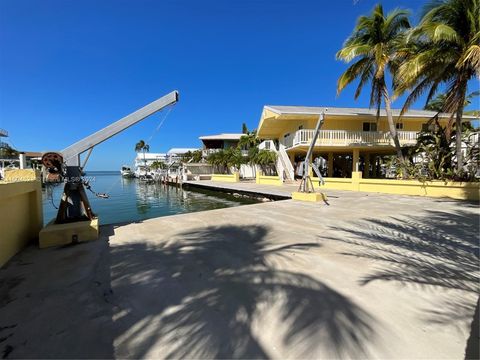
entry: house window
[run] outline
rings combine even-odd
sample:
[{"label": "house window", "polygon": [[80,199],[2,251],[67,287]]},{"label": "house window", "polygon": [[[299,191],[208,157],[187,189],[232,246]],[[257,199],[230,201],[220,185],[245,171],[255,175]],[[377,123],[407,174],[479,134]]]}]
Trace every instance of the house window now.
[{"label": "house window", "polygon": [[403,130],[403,123],[396,123],[395,126],[396,124],[396,129],[399,130]]},{"label": "house window", "polygon": [[377,131],[377,124],[374,122],[364,122],[363,125],[363,131],[370,132],[368,131],[373,132]]},{"label": "house window", "polygon": [[266,141],[268,142],[265,142],[265,148],[266,150],[270,150],[270,141]]}]

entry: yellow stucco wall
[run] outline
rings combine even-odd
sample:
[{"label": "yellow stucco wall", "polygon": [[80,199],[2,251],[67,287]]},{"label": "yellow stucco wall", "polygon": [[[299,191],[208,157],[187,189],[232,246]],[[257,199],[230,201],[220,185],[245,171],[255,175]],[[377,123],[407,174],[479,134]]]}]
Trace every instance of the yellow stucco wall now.
[{"label": "yellow stucco wall", "polygon": [[296,192],[291,193],[293,201],[294,200],[312,202],[327,201],[328,199],[326,195],[327,194],[315,192],[308,193]]},{"label": "yellow stucco wall", "polygon": [[9,182],[29,181],[36,180],[41,180],[41,173],[39,170],[27,169],[7,169],[4,173],[5,178],[2,180]]},{"label": "yellow stucco wall", "polygon": [[73,242],[75,237],[75,242],[82,242],[96,240],[98,239],[99,229],[99,218],[93,218],[95,219],[84,221],[80,221],[64,224],[55,224],[53,220],[42,229],[39,234],[39,247],[44,248],[53,246],[57,246],[69,244]]},{"label": "yellow stucco wall", "polygon": [[269,176],[261,175],[258,171],[256,174],[256,183],[259,184],[268,185],[283,186],[283,182],[280,178],[279,176]]},{"label": "yellow stucco wall", "polygon": [[321,190],[325,189],[344,190],[370,192],[387,193],[391,194],[436,197],[446,197],[456,199],[478,201],[480,200],[480,183],[445,182],[439,181],[422,182],[415,180],[368,179],[363,179],[360,172],[352,174],[352,178],[325,178],[325,185],[318,185],[318,182],[314,182],[315,187]]},{"label": "yellow stucco wall", "polygon": [[41,187],[40,181],[25,181],[21,182],[0,182],[0,266],[2,266],[14,255],[29,243],[38,237],[38,234],[43,225],[43,217]]},{"label": "yellow stucco wall", "polygon": [[368,179],[363,179],[358,183],[359,191],[374,192],[378,192],[394,194],[410,195],[436,197],[446,197],[456,199],[472,200],[479,201],[480,183],[471,183],[451,182],[435,181],[422,183],[414,180],[390,180]]},{"label": "yellow stucco wall", "polygon": [[[314,129],[319,115],[303,114],[285,114],[281,115],[275,114],[265,109],[262,115],[258,128],[258,136],[271,139],[282,138],[287,134],[293,134],[301,128],[306,129]],[[376,115],[364,115],[360,116],[344,115],[327,115],[321,130],[334,130],[363,131],[363,122],[372,122],[377,123],[377,130],[385,132],[389,130],[387,119],[384,115],[377,120]],[[395,123],[399,122],[403,124],[402,131],[420,131],[423,125],[431,119],[427,117],[394,117]],[[443,125],[447,124],[448,119],[442,117],[439,122]]]},{"label": "yellow stucco wall", "polygon": [[331,177],[333,178],[325,178],[325,183],[322,187],[318,185],[318,181],[314,181],[314,184],[315,188],[325,189],[344,190],[353,190],[352,179],[350,178],[335,178]]},{"label": "yellow stucco wall", "polygon": [[212,174],[211,179],[212,181],[225,182],[239,182],[239,174],[240,173],[236,172],[232,174]]},{"label": "yellow stucco wall", "polygon": [[[350,118],[346,117],[336,117],[332,118],[327,118],[322,126],[322,130],[335,130],[358,131],[363,131],[363,122],[376,122],[375,117],[367,118],[362,118],[354,117]],[[285,121],[278,120],[278,130],[279,138],[283,138],[287,134],[292,134],[299,130],[300,126],[304,129],[314,129],[316,124],[316,120],[306,119],[293,119],[291,120]],[[403,123],[403,127],[400,131],[414,131],[418,132],[422,130],[422,125],[428,122],[429,118],[402,118],[399,122]],[[379,118],[377,125],[377,130],[385,132],[389,130],[388,123],[386,118]],[[439,122],[443,125],[446,125],[447,120],[443,119]]]}]

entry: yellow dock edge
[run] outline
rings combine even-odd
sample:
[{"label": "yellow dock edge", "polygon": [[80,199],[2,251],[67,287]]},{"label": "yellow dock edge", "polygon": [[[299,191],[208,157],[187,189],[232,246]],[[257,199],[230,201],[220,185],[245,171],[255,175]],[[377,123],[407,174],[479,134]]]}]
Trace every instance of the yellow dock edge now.
[{"label": "yellow dock edge", "polygon": [[313,192],[309,193],[297,192],[293,192],[292,195],[292,199],[294,200],[312,202],[328,201],[326,194],[322,193]]},{"label": "yellow dock edge", "polygon": [[53,220],[42,229],[39,234],[39,247],[42,248],[65,245],[76,242],[84,242],[98,239],[99,229],[99,222],[98,217],[90,221],[81,221],[63,224],[55,224]]}]

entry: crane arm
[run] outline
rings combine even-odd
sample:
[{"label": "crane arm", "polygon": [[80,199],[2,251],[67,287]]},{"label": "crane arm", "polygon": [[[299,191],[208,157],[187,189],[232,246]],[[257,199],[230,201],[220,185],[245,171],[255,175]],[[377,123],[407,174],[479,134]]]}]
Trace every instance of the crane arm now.
[{"label": "crane arm", "polygon": [[136,111],[100,130],[69,146],[61,151],[67,166],[79,166],[79,155],[99,144],[149,116],[178,101],[179,96],[178,91],[172,91],[172,92],[156,100]]}]

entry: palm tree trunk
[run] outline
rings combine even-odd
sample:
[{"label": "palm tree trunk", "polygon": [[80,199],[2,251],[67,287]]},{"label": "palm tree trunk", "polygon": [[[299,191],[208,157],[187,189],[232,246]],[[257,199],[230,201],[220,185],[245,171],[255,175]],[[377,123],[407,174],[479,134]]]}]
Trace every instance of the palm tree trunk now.
[{"label": "palm tree trunk", "polygon": [[399,143],[398,135],[393,118],[391,107],[391,101],[386,86],[383,86],[382,90],[385,103],[385,107],[386,111],[390,134],[393,140],[398,160],[400,161],[403,166],[404,160],[401,148],[400,141]]},{"label": "palm tree trunk", "polygon": [[465,98],[465,92],[463,92],[462,98],[459,106],[456,112],[456,148],[457,168],[457,172],[459,176],[463,169],[463,165],[462,142],[462,124],[463,110]]}]

